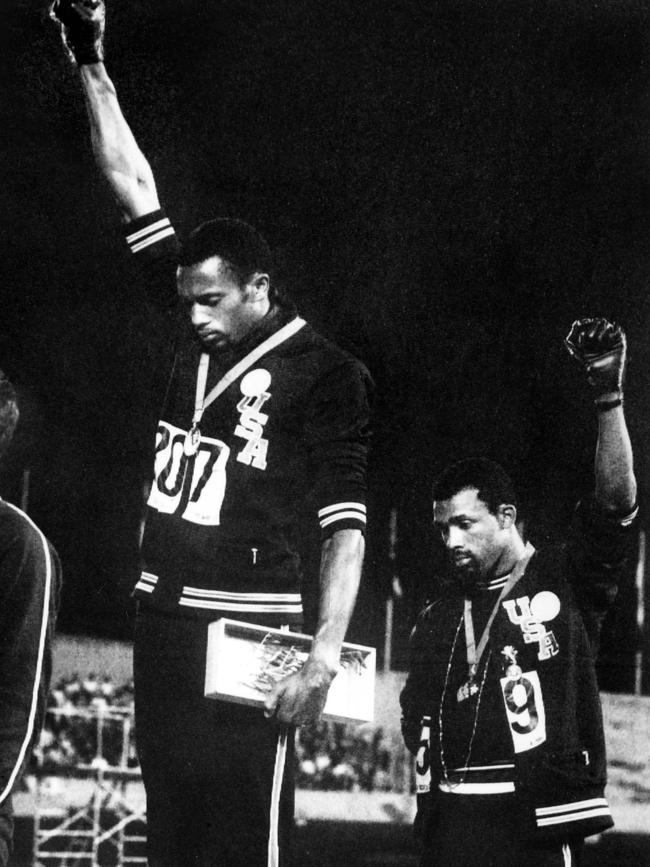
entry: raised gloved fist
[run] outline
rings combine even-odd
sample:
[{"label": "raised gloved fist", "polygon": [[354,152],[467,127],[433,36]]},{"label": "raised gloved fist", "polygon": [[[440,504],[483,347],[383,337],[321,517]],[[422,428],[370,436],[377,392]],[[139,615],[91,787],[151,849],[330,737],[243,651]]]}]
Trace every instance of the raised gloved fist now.
[{"label": "raised gloved fist", "polygon": [[50,17],[59,25],[64,46],[71,60],[79,66],[104,61],[103,41],[105,22],[105,6],[103,0],[54,0],[50,8]]},{"label": "raised gloved fist", "polygon": [[565,339],[566,348],[586,372],[588,381],[594,390],[596,403],[602,398],[622,396],[627,356],[627,346],[625,333],[619,325],[604,318],[585,318],[574,321],[569,333]]}]

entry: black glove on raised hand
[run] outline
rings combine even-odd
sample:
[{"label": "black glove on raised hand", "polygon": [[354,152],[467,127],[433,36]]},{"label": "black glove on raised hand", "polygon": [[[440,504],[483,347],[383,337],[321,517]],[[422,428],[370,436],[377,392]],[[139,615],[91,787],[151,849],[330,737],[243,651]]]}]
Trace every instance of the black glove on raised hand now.
[{"label": "black glove on raised hand", "polygon": [[566,348],[587,373],[587,378],[593,390],[595,403],[602,406],[618,404],[622,400],[627,354],[627,345],[624,331],[619,325],[604,318],[586,318],[574,321],[569,333],[565,339]]},{"label": "black glove on raised hand", "polygon": [[105,6],[103,0],[54,0],[50,8],[50,16],[60,27],[62,41],[71,60],[78,65],[97,63],[104,60],[103,41],[105,22]]}]

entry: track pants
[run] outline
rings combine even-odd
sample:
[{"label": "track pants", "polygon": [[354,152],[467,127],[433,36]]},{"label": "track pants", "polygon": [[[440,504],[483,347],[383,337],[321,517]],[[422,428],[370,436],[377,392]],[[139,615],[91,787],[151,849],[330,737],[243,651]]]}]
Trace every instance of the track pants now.
[{"label": "track pants", "polygon": [[421,867],[579,867],[582,841],[551,842],[543,844],[534,844],[523,838],[517,823],[514,795],[462,795],[450,793],[441,796],[434,826],[429,832],[427,845],[421,856]]},{"label": "track pants", "polygon": [[[147,798],[148,856],[151,867],[267,867],[269,831],[277,816],[271,817],[271,796],[279,728],[265,719],[261,710],[203,698],[207,636],[207,623],[195,619],[171,616],[140,606],[137,620],[134,659],[137,746]],[[279,864],[288,867],[287,846],[293,819],[293,731],[289,736],[278,814]]]}]

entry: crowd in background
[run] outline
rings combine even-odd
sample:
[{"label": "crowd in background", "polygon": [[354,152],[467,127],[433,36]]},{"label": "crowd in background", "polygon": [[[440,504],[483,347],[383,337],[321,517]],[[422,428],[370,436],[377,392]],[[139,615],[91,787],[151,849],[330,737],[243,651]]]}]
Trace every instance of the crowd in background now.
[{"label": "crowd in background", "polygon": [[32,758],[32,770],[53,774],[82,766],[110,766],[135,768],[138,764],[135,748],[133,722],[134,692],[132,680],[117,687],[110,676],[98,677],[92,673],[82,679],[77,675],[58,680],[50,691],[44,725]]},{"label": "crowd in background", "polygon": [[356,726],[321,721],[315,726],[300,729],[296,745],[297,764],[296,771],[296,784],[300,789],[384,791],[392,789],[391,764],[391,752],[385,741],[382,729],[368,724]]},{"label": "crowd in background", "polygon": [[[136,769],[138,765],[133,720],[134,693],[132,680],[117,686],[110,676],[98,676],[92,673],[82,678],[76,675],[58,680],[51,690],[42,734],[32,756],[31,771],[55,775],[82,768],[117,767]],[[301,729],[296,743],[296,780],[298,787],[323,790],[384,791],[392,788],[391,767],[392,752],[381,729],[370,724],[347,725],[322,721],[315,726]]]}]

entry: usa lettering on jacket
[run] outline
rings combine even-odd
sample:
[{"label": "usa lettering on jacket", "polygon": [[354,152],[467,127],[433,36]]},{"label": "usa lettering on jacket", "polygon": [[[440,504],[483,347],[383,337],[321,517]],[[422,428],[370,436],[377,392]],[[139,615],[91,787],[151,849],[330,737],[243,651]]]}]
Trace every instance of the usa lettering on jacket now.
[{"label": "usa lettering on jacket", "polygon": [[512,624],[520,627],[525,643],[539,643],[538,660],[547,660],[559,653],[559,645],[553,632],[547,629],[545,624],[556,617],[560,609],[560,603],[557,595],[549,591],[540,591],[531,600],[527,595],[511,600],[506,600],[502,603]]}]

